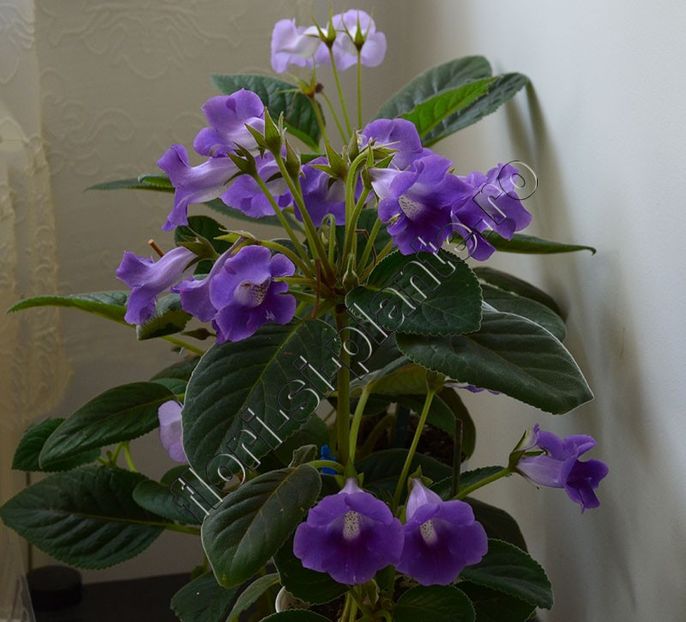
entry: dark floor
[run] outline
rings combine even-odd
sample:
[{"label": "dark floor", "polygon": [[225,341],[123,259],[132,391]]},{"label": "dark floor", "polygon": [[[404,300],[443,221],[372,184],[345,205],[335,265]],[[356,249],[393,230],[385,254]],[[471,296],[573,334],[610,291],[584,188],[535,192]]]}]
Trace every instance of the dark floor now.
[{"label": "dark floor", "polygon": [[173,595],[190,580],[188,574],[180,574],[132,580],[86,584],[83,588],[83,598],[78,606],[56,612],[36,612],[36,622],[121,622],[125,621],[136,622],[179,622],[168,606]]}]

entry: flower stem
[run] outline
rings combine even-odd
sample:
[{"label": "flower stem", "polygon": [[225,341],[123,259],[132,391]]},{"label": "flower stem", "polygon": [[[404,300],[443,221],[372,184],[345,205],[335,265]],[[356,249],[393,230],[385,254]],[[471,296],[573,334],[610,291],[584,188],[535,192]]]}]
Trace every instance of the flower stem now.
[{"label": "flower stem", "polygon": [[329,48],[329,54],[331,61],[332,70],[337,90],[339,100],[342,112],[345,122],[348,136],[352,136],[352,128],[342,88],[336,63],[332,48]]},{"label": "flower stem", "polygon": [[357,107],[358,125],[358,129],[362,129],[362,86],[361,84],[362,80],[362,74],[361,69],[362,65],[361,60],[361,52],[358,48],[357,53]]},{"label": "flower stem", "polygon": [[341,123],[338,115],[330,99],[323,90],[321,94],[333,118],[339,132],[342,142],[346,143],[348,139],[345,134],[345,132]]},{"label": "flower stem", "polygon": [[330,141],[327,133],[326,128],[325,122],[322,115],[320,107],[314,96],[308,97],[314,112],[318,126],[326,144],[329,145]]},{"label": "flower stem", "polygon": [[327,460],[316,460],[306,463],[310,466],[316,469],[329,468],[337,471],[343,473],[344,468],[341,464],[335,461]]},{"label": "flower stem", "polygon": [[347,265],[347,257],[351,250],[352,246],[352,240],[355,234],[356,222],[360,209],[355,202],[355,189],[357,178],[357,171],[361,165],[365,162],[368,156],[367,152],[363,150],[352,162],[347,172],[345,183],[345,237],[343,251],[340,257],[340,265],[343,266]]},{"label": "flower stem", "polygon": [[205,352],[203,349],[190,344],[184,340],[178,338],[171,335],[162,336],[162,338],[170,343],[186,350],[195,354],[202,356]]},{"label": "flower stem", "polygon": [[372,383],[365,385],[359,399],[353,416],[350,433],[350,464],[354,467],[356,455],[358,438],[361,422],[367,402],[372,390]]},{"label": "flower stem", "polygon": [[336,322],[338,333],[341,339],[341,345],[340,366],[337,373],[337,406],[336,423],[338,451],[338,455],[343,462],[346,474],[350,473],[350,450],[349,446],[350,434],[349,426],[350,422],[350,372],[349,368],[350,356],[347,346],[347,331],[348,322],[347,311],[336,312]]},{"label": "flower stem", "polygon": [[129,471],[134,472],[138,472],[133,460],[130,450],[129,443],[125,441],[122,445],[126,462],[128,467]]},{"label": "flower stem", "polygon": [[405,487],[407,478],[425,425],[429,414],[431,405],[437,389],[429,386],[423,407],[420,415],[418,424],[400,476],[398,480],[393,498],[393,511],[397,510],[402,493]]},{"label": "flower stem", "polygon": [[374,248],[374,244],[382,225],[381,220],[377,218],[374,223],[370,232],[369,237],[364,248],[362,255],[360,259],[359,265],[364,269]]},{"label": "flower stem", "polygon": [[479,489],[504,477],[510,476],[513,472],[509,467],[504,467],[504,468],[490,476],[487,477],[475,483],[460,490],[455,499],[463,499],[474,491]]}]

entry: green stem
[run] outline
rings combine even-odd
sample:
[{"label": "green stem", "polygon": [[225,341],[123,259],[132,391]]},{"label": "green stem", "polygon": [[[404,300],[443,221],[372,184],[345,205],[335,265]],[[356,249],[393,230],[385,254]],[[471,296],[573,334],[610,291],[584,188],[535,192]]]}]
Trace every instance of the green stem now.
[{"label": "green stem", "polygon": [[335,461],[327,460],[316,460],[306,463],[310,466],[316,469],[329,468],[335,470],[340,473],[344,472],[344,467],[339,463]]},{"label": "green stem", "polygon": [[308,98],[314,111],[318,126],[326,144],[329,145],[330,141],[327,133],[324,119],[322,115],[321,110],[319,105],[316,101],[314,96],[308,97]]},{"label": "green stem", "polygon": [[347,258],[352,246],[352,239],[355,234],[356,221],[355,214],[359,214],[355,200],[355,189],[357,177],[357,171],[361,165],[365,162],[368,156],[367,152],[363,150],[352,162],[347,173],[345,183],[345,235],[343,251],[340,257],[341,266],[347,266]]},{"label": "green stem", "polygon": [[437,389],[429,386],[419,420],[419,421],[400,476],[398,480],[393,498],[393,511],[397,510],[415,454],[425,425],[427,420],[431,405]]},{"label": "green stem", "polygon": [[339,75],[332,48],[329,48],[329,54],[331,61],[332,70],[337,90],[339,100],[346,126],[347,131],[349,138],[352,134],[352,128],[341,84]]},{"label": "green stem", "polygon": [[193,535],[199,536],[201,532],[199,528],[183,525],[172,523],[162,523],[165,530],[171,531]]},{"label": "green stem", "polygon": [[202,356],[205,352],[202,348],[197,347],[179,338],[175,337],[171,335],[166,335],[161,337],[168,342],[179,347],[187,350],[195,354]]},{"label": "green stem", "polygon": [[371,189],[367,187],[364,187],[354,208],[352,219],[352,225],[354,232],[352,238],[352,247],[351,249],[353,256],[356,256],[357,248],[357,237],[356,233],[357,223],[361,212],[365,204]]},{"label": "green stem", "polygon": [[358,125],[358,129],[362,129],[362,88],[361,81],[362,76],[361,67],[362,67],[361,60],[361,52],[359,48],[357,51],[357,105]]},{"label": "green stem", "polygon": [[138,471],[133,461],[128,441],[122,444],[126,463],[128,467],[129,471],[134,472],[138,472]]},{"label": "green stem", "polygon": [[326,93],[322,92],[321,94],[333,118],[336,125],[342,141],[346,143],[348,139],[345,134],[345,132],[341,123],[338,115],[330,99]]},{"label": "green stem", "polygon": [[347,347],[347,333],[348,319],[347,314],[345,310],[336,313],[336,323],[341,342],[340,368],[337,373],[337,408],[336,423],[338,451],[338,456],[343,462],[346,475],[350,472],[349,462],[350,456],[350,450],[349,446],[350,434],[349,426],[350,422],[350,373],[349,369],[350,357]]},{"label": "green stem", "polygon": [[349,444],[350,456],[349,465],[354,469],[359,431],[362,419],[367,402],[372,390],[372,383],[364,386],[353,415],[350,433],[350,440]]},{"label": "green stem", "polygon": [[377,423],[368,435],[362,447],[360,452],[363,457],[371,453],[381,435],[389,426],[389,424],[393,424],[396,418],[395,414],[388,413]]},{"label": "green stem", "polygon": [[359,265],[364,269],[374,248],[374,244],[382,225],[381,220],[377,218],[374,223],[370,232],[369,237],[366,244],[360,259]]},{"label": "green stem", "polygon": [[455,499],[463,499],[470,494],[475,491],[504,477],[507,477],[514,472],[508,467],[504,467],[504,468],[490,476],[487,477],[475,483],[460,490]]}]

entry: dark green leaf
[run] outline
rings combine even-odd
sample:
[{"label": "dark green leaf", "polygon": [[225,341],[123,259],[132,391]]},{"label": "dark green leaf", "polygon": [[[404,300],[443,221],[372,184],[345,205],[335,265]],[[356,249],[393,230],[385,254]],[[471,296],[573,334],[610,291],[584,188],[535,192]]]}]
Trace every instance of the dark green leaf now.
[{"label": "dark green leaf", "polygon": [[188,225],[177,227],[174,231],[174,238],[177,245],[182,245],[197,240],[208,243],[218,254],[225,252],[232,245],[224,240],[217,239],[218,237],[226,234],[227,230],[219,223],[210,217],[202,215],[195,215],[188,218]]},{"label": "dark green leaf", "polygon": [[566,327],[561,317],[555,313],[548,307],[534,300],[482,283],[481,285],[484,301],[500,312],[510,313],[524,317],[542,326],[561,341],[566,337]]},{"label": "dark green leaf", "polygon": [[308,509],[316,502],[321,486],[320,476],[314,469],[306,465],[295,468],[269,472],[249,481],[227,496],[205,519],[202,528],[202,539],[204,548],[217,580],[226,587],[237,585],[251,578],[276,552],[303,519]]},{"label": "dark green leaf", "polygon": [[89,466],[52,475],[22,491],[0,508],[0,519],[38,548],[65,563],[84,568],[104,568],[136,556],[149,546],[162,531],[163,521],[140,507],[133,501],[132,494],[135,487],[145,479],[142,475],[114,468],[101,468]]},{"label": "dark green leaf", "polygon": [[242,591],[235,603],[228,617],[227,622],[239,622],[239,616],[246,611],[268,590],[274,586],[279,584],[279,574],[268,574],[257,579]]},{"label": "dark green leaf", "polygon": [[383,105],[377,114],[375,118],[395,118],[409,112],[418,104],[445,90],[457,87],[471,81],[489,77],[493,74],[489,62],[483,56],[471,56],[453,60],[431,68],[418,75]]},{"label": "dark green leaf", "polygon": [[296,467],[302,464],[316,460],[319,456],[319,448],[315,445],[310,444],[302,446],[293,451],[292,458],[288,466],[291,467]]},{"label": "dark green leaf", "polygon": [[[39,463],[39,455],[45,443],[52,433],[65,421],[62,417],[61,418],[47,419],[28,428],[21,440],[17,448],[13,459],[12,468],[18,470],[37,472],[42,470]],[[70,458],[52,465],[49,471],[62,471],[72,469],[76,467],[96,460],[100,453],[98,449],[92,449],[78,454]]]},{"label": "dark green leaf", "polygon": [[521,531],[516,521],[508,513],[501,509],[478,500],[469,497],[464,500],[470,504],[474,512],[476,520],[481,523],[486,531],[489,538],[493,538],[506,541],[518,547],[523,550],[527,549],[525,541]]},{"label": "dark green leaf", "polygon": [[328,619],[321,615],[308,610],[291,610],[273,614],[262,619],[261,622],[330,622]]},{"label": "dark green leaf", "polygon": [[268,76],[253,74],[237,74],[235,75],[213,75],[212,80],[222,93],[229,95],[243,88],[255,92],[260,98],[269,111],[273,119],[278,119],[282,112],[284,115],[284,120],[289,131],[313,149],[318,149],[320,137],[320,132],[313,106],[315,102],[301,93],[296,85]]},{"label": "dark green leaf", "polygon": [[523,280],[501,271],[492,268],[484,267],[476,267],[474,270],[480,280],[498,288],[535,301],[540,303],[546,306],[559,316],[564,317],[563,313],[553,298],[543,291]]},{"label": "dark green leaf", "polygon": [[218,467],[236,472],[237,461],[254,462],[248,451],[257,459],[263,457],[300,428],[319,403],[319,397],[329,390],[320,377],[329,382],[335,374],[336,366],[332,358],[337,356],[340,344],[334,328],[320,320],[308,320],[283,326],[271,324],[264,327],[248,340],[212,346],[202,358],[191,378],[186,391],[183,418],[184,444],[190,463],[196,471],[216,483],[214,476]]},{"label": "dark green leaf", "polygon": [[186,585],[173,596],[170,607],[181,622],[226,622],[227,616],[236,598],[237,589],[226,589],[218,584],[211,573],[207,573],[198,577]]},{"label": "dark green leaf", "polygon": [[84,405],[55,430],[46,442],[40,454],[40,463],[43,468],[47,469],[86,450],[105,446],[114,443],[134,439],[150,431],[158,426],[158,408],[162,403],[174,399],[174,395],[160,384],[143,382],[124,385],[108,390]]},{"label": "dark green leaf", "polygon": [[476,430],[474,422],[462,400],[456,391],[449,387],[444,387],[438,394],[441,400],[447,404],[451,409],[455,417],[462,422],[462,459],[466,460],[470,458],[474,451],[476,442]]},{"label": "dark green leaf", "polygon": [[475,622],[475,616],[474,609],[468,597],[460,590],[451,586],[431,586],[427,587],[414,587],[402,594],[398,600],[394,612],[394,622],[416,622],[420,620],[429,620],[433,622]]},{"label": "dark green leaf", "polygon": [[596,249],[590,246],[561,243],[547,240],[530,235],[520,234],[514,234],[513,238],[509,240],[501,237],[492,231],[484,233],[484,237],[499,251],[514,253],[531,254],[551,254],[566,253],[587,250],[594,254],[596,253]]},{"label": "dark green leaf", "polygon": [[375,381],[373,388],[373,392],[377,394],[393,396],[406,395],[422,395],[426,393],[426,370],[422,367],[409,362],[409,358],[403,357],[404,364],[388,374],[379,374],[379,380]]},{"label": "dark green leaf", "polygon": [[156,309],[154,315],[144,323],[136,327],[136,335],[139,340],[145,340],[178,333],[182,331],[190,320],[192,316],[181,309],[180,298],[178,294],[172,293],[159,298],[156,304]]},{"label": "dark green leaf", "polygon": [[292,595],[306,602],[317,604],[329,602],[337,598],[346,592],[347,586],[337,583],[327,574],[304,568],[301,562],[293,553],[293,537],[290,537],[281,547],[274,557],[274,562],[280,575],[281,583]]},{"label": "dark green leaf", "polygon": [[144,480],[137,485],[133,493],[133,498],[138,505],[147,510],[170,521],[185,524],[196,525],[202,522],[197,518],[180,503],[180,499],[174,495],[167,485],[150,480]]},{"label": "dark green leaf", "polygon": [[150,380],[167,379],[179,379],[187,382],[190,378],[192,372],[198,364],[200,357],[194,355],[183,358],[169,366],[163,369],[154,375]]},{"label": "dark green leaf", "polygon": [[486,555],[479,564],[465,568],[461,575],[463,579],[482,586],[499,591],[539,607],[550,609],[553,603],[553,597],[550,583],[542,567],[524,551],[513,545],[499,540],[489,539],[489,547]]},{"label": "dark green leaf", "polygon": [[527,622],[535,610],[535,606],[500,592],[464,581],[459,584],[461,590],[465,592],[472,602],[476,612],[476,622]]},{"label": "dark green leaf", "polygon": [[401,330],[405,333],[423,335],[455,335],[479,329],[481,314],[481,293],[477,278],[465,262],[442,251],[437,254],[425,253],[405,256],[395,253],[385,259],[375,268],[366,284],[356,288],[346,296],[346,306],[360,321],[369,323],[370,318],[388,332]]},{"label": "dark green leaf", "polygon": [[108,190],[131,189],[149,190],[167,192],[174,192],[174,188],[169,179],[163,175],[140,175],[139,177],[123,179],[113,181],[98,183],[88,188],[88,190]]},{"label": "dark green leaf", "polygon": [[122,291],[107,291],[82,294],[45,296],[39,296],[21,300],[10,308],[9,313],[34,307],[53,306],[75,308],[104,317],[108,319],[123,323],[126,310],[127,293]]},{"label": "dark green leaf", "polygon": [[397,341],[401,351],[417,364],[445,374],[455,380],[503,393],[548,412],[558,414],[566,412],[591,399],[592,394],[577,364],[561,343],[547,331],[529,320],[512,314],[484,311],[480,331],[463,336],[431,337],[397,334]]}]

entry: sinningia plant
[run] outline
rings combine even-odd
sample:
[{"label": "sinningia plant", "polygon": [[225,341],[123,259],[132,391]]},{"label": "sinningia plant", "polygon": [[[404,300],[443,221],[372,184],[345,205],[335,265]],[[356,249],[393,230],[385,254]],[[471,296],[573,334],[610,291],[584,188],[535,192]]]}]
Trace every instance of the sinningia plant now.
[{"label": "sinningia plant", "polygon": [[[174,230],[175,248],[164,250],[152,241],[157,260],[126,252],[116,274],[131,290],[35,298],[19,302],[13,310],[43,305],[70,306],[136,327],[137,339],[166,338],[181,357],[150,379],[109,389],[66,419],[48,419],[28,429],[16,452],[14,468],[53,473],[14,497],[0,510],[4,522],[53,557],[82,568],[101,568],[134,557],[166,530],[201,536],[205,559],[170,604],[181,621],[269,620],[297,622],[375,620],[525,621],[553,603],[551,587],[542,568],[529,556],[517,523],[504,511],[470,497],[473,492],[501,478],[518,474],[539,486],[561,488],[584,510],[598,506],[595,490],[608,469],[601,461],[579,459],[596,444],[590,436],[559,437],[536,426],[517,441],[501,466],[463,469],[475,445],[475,426],[459,396],[461,390],[500,392],[553,415],[568,412],[593,397],[580,369],[562,343],[566,331],[559,307],[547,294],[520,279],[480,264],[496,251],[543,254],[584,249],[518,233],[532,221],[522,201],[530,193],[521,164],[511,163],[464,175],[428,147],[495,110],[528,82],[521,74],[494,75],[483,57],[461,58],[425,71],[389,100],[369,123],[362,122],[361,67],[381,64],[387,41],[366,12],[354,10],[332,17],[325,26],[298,27],[292,19],[277,22],[272,36],[272,65],[279,74],[294,66],[304,77],[292,83],[261,75],[214,76],[222,93],[202,106],[208,125],[196,135],[192,149],[205,160],[194,167],[183,145],[172,145],[157,162],[163,175],[101,184],[102,189],[135,188],[174,193],[174,203],[163,229]],[[137,472],[128,442],[157,428],[172,461],[180,463],[157,482]],[[262,239],[188,210],[201,202],[224,216],[281,227],[274,239]],[[356,105],[349,112],[338,75],[349,67],[357,71]],[[316,77],[319,70],[331,71],[337,93],[330,99]]]}]

